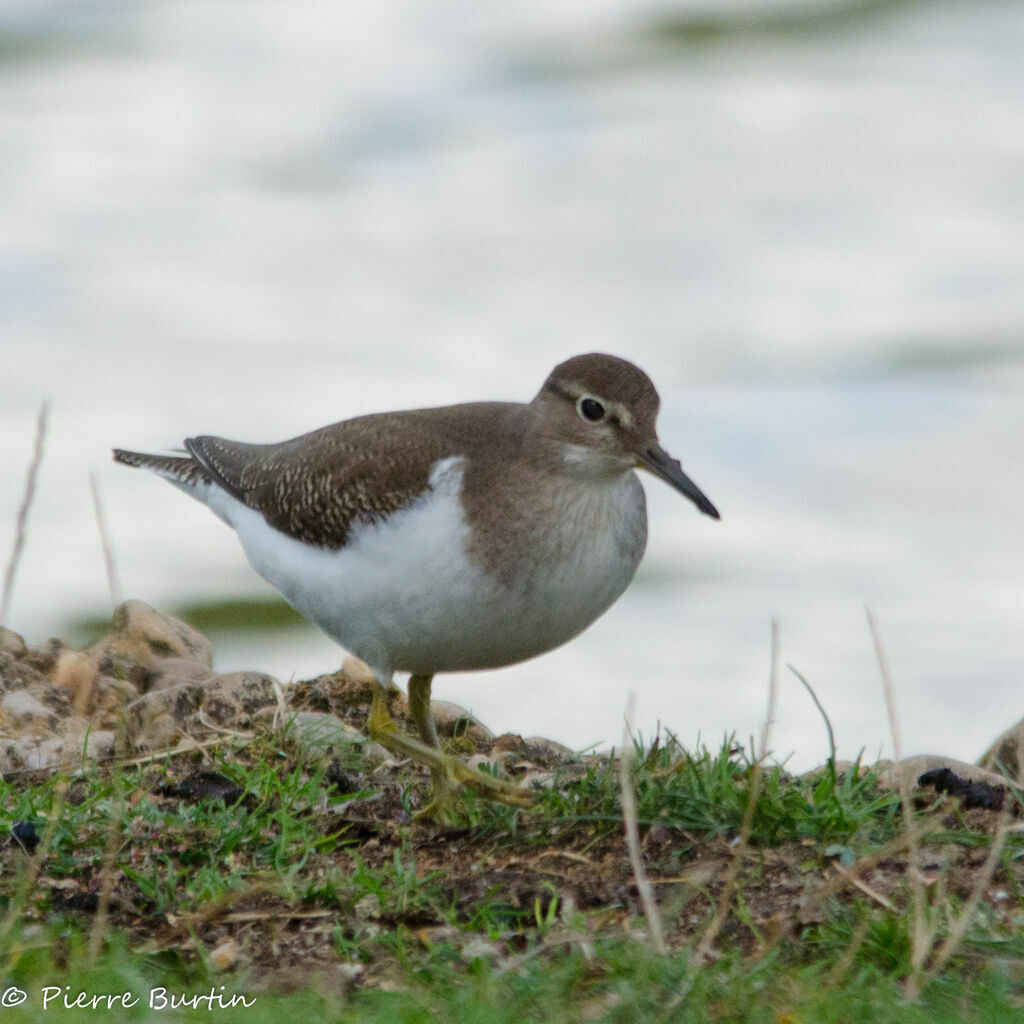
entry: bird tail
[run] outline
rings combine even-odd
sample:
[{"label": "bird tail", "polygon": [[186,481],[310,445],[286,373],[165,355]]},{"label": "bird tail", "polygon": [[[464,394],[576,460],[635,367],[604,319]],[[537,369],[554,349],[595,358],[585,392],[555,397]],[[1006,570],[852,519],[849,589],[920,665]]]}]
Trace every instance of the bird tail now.
[{"label": "bird tail", "polygon": [[199,463],[190,456],[162,455],[150,454],[118,449],[113,449],[114,461],[133,467],[147,469],[166,479],[192,494],[198,489],[203,489],[212,483],[211,478]]}]

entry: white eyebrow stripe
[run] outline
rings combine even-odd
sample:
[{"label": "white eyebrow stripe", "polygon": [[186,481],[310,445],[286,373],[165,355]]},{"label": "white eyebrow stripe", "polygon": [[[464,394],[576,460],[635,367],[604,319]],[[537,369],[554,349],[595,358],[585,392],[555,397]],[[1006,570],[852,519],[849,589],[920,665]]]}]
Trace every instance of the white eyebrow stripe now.
[{"label": "white eyebrow stripe", "polygon": [[616,402],[606,403],[605,404],[610,413],[617,418],[622,427],[627,428],[631,427],[633,422],[633,416],[629,408],[622,403]]}]

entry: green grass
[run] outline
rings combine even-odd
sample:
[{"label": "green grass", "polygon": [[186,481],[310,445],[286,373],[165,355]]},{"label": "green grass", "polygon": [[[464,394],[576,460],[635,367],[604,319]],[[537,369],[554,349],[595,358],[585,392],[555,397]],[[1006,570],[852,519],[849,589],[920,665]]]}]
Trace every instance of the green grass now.
[{"label": "green grass", "polygon": [[[670,953],[654,953],[624,853],[617,764],[606,757],[564,767],[527,813],[467,797],[463,822],[444,828],[407,822],[413,796],[406,779],[376,774],[351,751],[341,767],[299,765],[270,739],[145,764],[95,770],[76,778],[26,776],[1,782],[0,835],[17,822],[33,822],[42,842],[31,856],[8,839],[0,885],[2,992],[16,987],[28,993],[26,1003],[1,1010],[4,1021],[282,1020],[366,1022],[713,1021],[834,1024],[1024,1020],[1024,843],[1011,832],[956,951],[932,978],[929,967],[970,898],[992,843],[994,812],[962,812],[954,802],[912,811],[926,830],[915,845],[924,915],[915,919],[906,825],[898,799],[863,768],[798,780],[773,767],[760,771],[747,839],[743,838],[755,767],[732,743],[687,755],[671,737],[634,751],[633,780],[647,873],[654,881]],[[237,787],[232,800],[178,796],[181,781],[196,771],[219,773]],[[134,1006],[66,1009],[80,991],[88,998],[127,993]],[[211,998],[173,1014],[160,999]],[[857,885],[844,883],[838,869],[865,867]],[[255,1002],[226,1009],[233,994]],[[44,1012],[41,993],[49,985],[53,999]],[[237,952],[218,960],[225,942]],[[714,955],[699,954],[706,939]]]}]

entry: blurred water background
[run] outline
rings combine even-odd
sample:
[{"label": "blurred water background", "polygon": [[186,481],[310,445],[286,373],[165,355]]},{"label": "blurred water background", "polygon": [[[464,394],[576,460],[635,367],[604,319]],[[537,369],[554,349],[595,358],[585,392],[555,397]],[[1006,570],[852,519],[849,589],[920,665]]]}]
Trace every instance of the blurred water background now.
[{"label": "blurred water background", "polygon": [[[971,759],[1024,709],[1024,3],[1009,0],[817,2],[590,0],[326,2],[322,0],[4,0],[0,21],[0,561],[6,563],[41,399],[52,400],[46,452],[8,623],[35,643],[111,606],[88,478],[97,474],[124,593],[161,607],[268,592],[223,524],[160,480],[110,464],[112,445],[163,451],[193,432],[270,442],[362,412],[487,398],[529,400],[555,362],[588,349],[615,352],[646,368],[662,392],[661,438],[724,513],[717,524],[650,479],[651,543],[643,569],[625,598],[580,639],[547,656],[505,671],[439,678],[434,695],[469,705],[493,730],[547,735],[576,747],[619,742],[627,692],[637,692],[636,724],[649,735],[660,721],[688,743],[759,733],[768,686],[770,618],[780,621],[782,656],[812,682],[836,729],[840,757],[892,752],[864,606],[875,609],[891,663],[906,752],[940,751]],[[337,646],[311,630],[217,637],[217,665],[303,678],[338,666]],[[773,750],[800,768],[827,756],[822,721],[793,675],[783,671]]]}]

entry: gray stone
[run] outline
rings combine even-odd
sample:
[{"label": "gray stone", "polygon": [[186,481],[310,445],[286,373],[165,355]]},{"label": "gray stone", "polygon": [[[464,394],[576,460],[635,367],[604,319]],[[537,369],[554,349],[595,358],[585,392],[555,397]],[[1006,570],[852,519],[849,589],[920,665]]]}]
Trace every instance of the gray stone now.
[{"label": "gray stone", "polygon": [[12,721],[15,725],[22,725],[32,719],[43,719],[48,721],[55,717],[49,708],[26,690],[16,690],[6,693],[0,702],[0,710],[3,714],[5,719]]},{"label": "gray stone", "polygon": [[116,737],[114,731],[94,728],[91,719],[80,716],[70,716],[60,722],[57,732],[63,738],[65,747],[71,759],[84,755],[89,758],[101,758],[113,755]]},{"label": "gray stone", "polygon": [[96,727],[103,729],[123,729],[126,717],[126,706],[139,697],[139,689],[127,680],[120,680],[100,676],[96,683],[96,708],[92,715],[92,719]]},{"label": "gray stone", "polygon": [[23,657],[24,663],[45,674],[50,672],[63,652],[68,649],[59,638],[50,638],[39,647],[27,649]]},{"label": "gray stone", "polygon": [[492,754],[472,754],[464,759],[466,764],[473,768],[490,773],[495,768],[500,770],[504,768],[509,759],[509,752],[499,752]]},{"label": "gray stone", "polygon": [[68,649],[61,654],[51,673],[51,681],[54,686],[69,691],[71,705],[77,713],[90,712],[95,709],[97,672],[93,664],[84,652]]},{"label": "gray stone", "polygon": [[61,763],[64,745],[64,740],[51,736],[44,739],[36,739],[24,737],[12,741],[8,748],[8,752],[15,764],[24,770],[35,771],[51,769]]},{"label": "gray stone", "polygon": [[361,744],[367,742],[363,734],[332,714],[320,712],[300,711],[285,716],[281,731],[282,741],[304,759],[329,759],[339,753],[346,745]]},{"label": "gray stone", "polygon": [[375,678],[372,671],[366,663],[353,655],[347,655],[342,662],[341,670],[351,681],[359,684],[369,686],[375,684]]},{"label": "gray stone", "polygon": [[527,791],[542,789],[553,789],[556,782],[556,773],[539,770],[531,770],[526,772],[517,779],[520,788]]},{"label": "gray stone", "polygon": [[209,639],[179,619],[163,615],[141,601],[131,600],[120,605],[114,613],[111,631],[86,652],[102,674],[122,677],[135,664],[149,669],[160,660],[178,658],[194,661],[209,668],[212,664],[212,653]]},{"label": "gray stone", "polygon": [[169,686],[147,692],[126,707],[127,734],[130,743],[141,750],[157,750],[172,746],[188,724],[193,720],[201,702],[202,685],[187,682],[174,686]]},{"label": "gray stone", "polygon": [[215,677],[202,688],[201,706],[204,716],[214,724],[228,728],[247,728],[252,726],[256,717],[262,709],[278,704],[276,690],[279,684],[273,677],[259,672],[252,671],[223,674]]},{"label": "gray stone", "polygon": [[563,760],[577,758],[577,753],[569,747],[547,738],[536,736],[526,737],[523,742],[527,747],[531,756],[538,759]]},{"label": "gray stone", "polygon": [[45,683],[46,675],[40,670],[30,665],[23,660],[16,659],[11,653],[0,651],[0,688],[10,690],[19,690]]},{"label": "gray stone", "polygon": [[[858,763],[851,760],[844,760],[840,759],[835,762],[834,767],[836,777],[840,779],[845,778],[849,772],[857,768]],[[809,771],[803,773],[802,778],[815,781],[824,777],[829,770],[829,764],[825,763],[817,766]],[[865,766],[860,766],[860,773],[863,774],[868,770]],[[874,767],[879,768],[880,764]],[[886,762],[887,765],[892,762]]]},{"label": "gray stone", "polygon": [[211,684],[216,677],[212,669],[201,663],[185,658],[174,657],[162,659],[154,663],[145,679],[145,688],[146,692],[190,686],[204,688]]},{"label": "gray stone", "polygon": [[922,774],[944,768],[947,768],[960,778],[970,782],[981,782],[996,786],[1005,786],[1007,781],[1005,777],[972,764],[939,755],[918,755],[892,763],[879,774],[879,784],[884,788],[899,790],[902,783],[911,793],[919,790],[918,780]]},{"label": "gray stone", "polygon": [[[85,736],[85,743],[84,756],[89,759],[100,760],[113,757],[116,752],[116,742],[117,738],[115,732],[110,730],[97,730],[93,729]],[[81,754],[83,750],[79,744],[76,753]]]},{"label": "gray stone", "polygon": [[18,659],[24,657],[27,652],[27,648],[24,640],[20,635],[5,627],[0,626],[0,652],[10,654],[13,658]]},{"label": "gray stone", "polygon": [[980,767],[1002,774],[1008,779],[1019,786],[1024,780],[1024,720],[1021,720],[998,737],[978,761]]},{"label": "gray stone", "polygon": [[430,708],[438,733],[445,736],[466,735],[474,743],[491,742],[495,735],[466,709],[453,702],[437,700],[431,701]]}]

